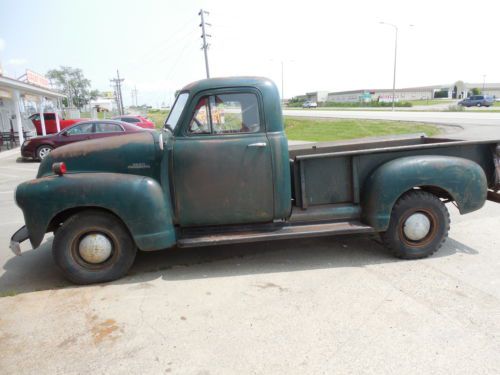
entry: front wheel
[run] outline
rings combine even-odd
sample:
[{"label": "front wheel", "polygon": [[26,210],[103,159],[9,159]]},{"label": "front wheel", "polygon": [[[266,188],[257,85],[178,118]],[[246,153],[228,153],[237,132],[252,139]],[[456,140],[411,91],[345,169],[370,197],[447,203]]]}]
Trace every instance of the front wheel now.
[{"label": "front wheel", "polygon": [[39,147],[36,152],[37,159],[41,161],[42,160],[53,150],[53,147],[52,147],[48,145],[43,145]]},{"label": "front wheel", "polygon": [[76,214],[65,221],[55,234],[52,250],[54,261],[67,279],[78,284],[88,284],[111,281],[123,277],[133,264],[136,253],[136,247],[127,229],[122,222],[110,213],[93,210],[88,210]]},{"label": "front wheel", "polygon": [[388,229],[381,236],[385,246],[392,251],[395,256],[404,259],[415,259],[424,258],[431,255],[439,249],[447,237],[450,223],[449,215],[448,211],[442,201],[434,195],[424,191],[418,190],[414,190],[403,195],[396,203],[393,208]]}]

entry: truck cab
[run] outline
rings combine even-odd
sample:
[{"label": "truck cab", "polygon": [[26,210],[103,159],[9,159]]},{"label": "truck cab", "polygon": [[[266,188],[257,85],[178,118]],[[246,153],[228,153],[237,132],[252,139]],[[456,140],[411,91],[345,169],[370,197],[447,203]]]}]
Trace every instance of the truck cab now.
[{"label": "truck cab", "polygon": [[[174,205],[178,224],[184,226],[259,223],[267,222],[288,217],[291,211],[291,195],[287,140],[284,132],[279,95],[275,85],[267,80],[248,78],[244,80],[219,80],[201,81],[186,87],[178,96],[172,111],[165,124],[165,128],[173,133],[172,144],[172,157],[173,189],[175,193]],[[211,181],[201,187],[200,181]]]}]

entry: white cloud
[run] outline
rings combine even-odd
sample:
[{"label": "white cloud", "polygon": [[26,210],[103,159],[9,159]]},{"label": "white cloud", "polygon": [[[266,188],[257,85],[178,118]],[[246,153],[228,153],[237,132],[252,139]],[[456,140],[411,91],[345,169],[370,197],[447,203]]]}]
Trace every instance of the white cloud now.
[{"label": "white cloud", "polygon": [[4,50],[6,45],[5,41],[0,36],[0,52]]},{"label": "white cloud", "polygon": [[27,64],[28,60],[24,58],[11,58],[13,59],[9,59],[7,62],[8,65],[23,65]]}]

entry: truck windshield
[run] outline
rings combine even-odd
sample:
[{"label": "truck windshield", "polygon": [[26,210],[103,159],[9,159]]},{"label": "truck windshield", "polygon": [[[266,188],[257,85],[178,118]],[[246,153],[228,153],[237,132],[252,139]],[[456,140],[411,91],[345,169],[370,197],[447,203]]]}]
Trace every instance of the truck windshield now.
[{"label": "truck windshield", "polygon": [[173,131],[177,125],[181,114],[187,102],[188,97],[190,93],[184,92],[186,93],[181,93],[177,98],[171,111],[165,123],[165,126]]}]

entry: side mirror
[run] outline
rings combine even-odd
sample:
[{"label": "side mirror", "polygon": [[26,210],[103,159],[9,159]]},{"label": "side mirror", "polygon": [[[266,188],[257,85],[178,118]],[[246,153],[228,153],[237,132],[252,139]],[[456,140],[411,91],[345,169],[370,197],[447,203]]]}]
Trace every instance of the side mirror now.
[{"label": "side mirror", "polygon": [[67,137],[68,135],[68,133],[66,132],[64,132],[60,135],[65,136]]}]

